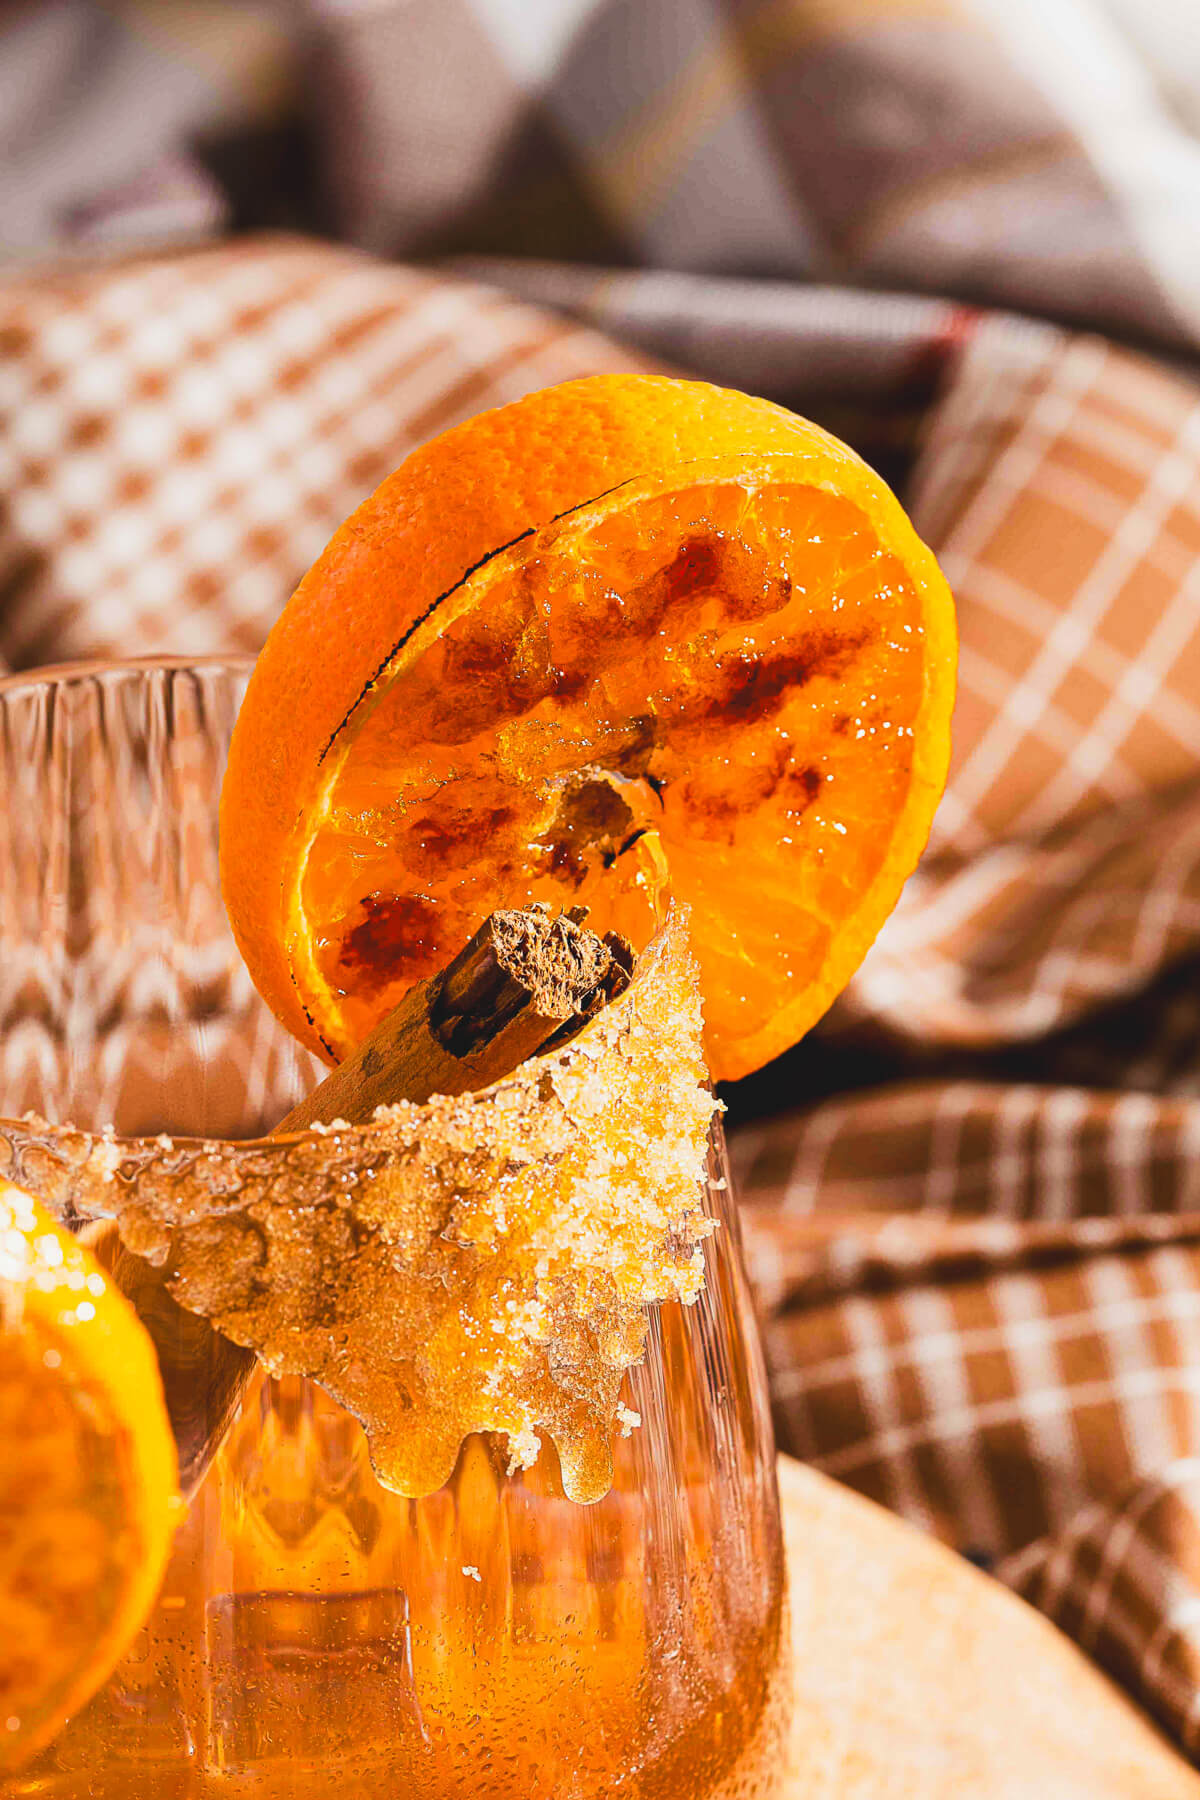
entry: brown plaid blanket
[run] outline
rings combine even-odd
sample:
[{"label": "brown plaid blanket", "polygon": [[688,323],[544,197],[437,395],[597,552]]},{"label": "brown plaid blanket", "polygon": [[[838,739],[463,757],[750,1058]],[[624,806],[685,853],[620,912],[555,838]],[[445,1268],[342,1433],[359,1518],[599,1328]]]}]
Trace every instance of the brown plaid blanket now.
[{"label": "brown plaid blanket", "polygon": [[[103,8],[92,96],[111,128],[79,108],[57,135],[48,20],[60,51],[88,7],[9,6],[7,90],[19,99],[0,140],[0,238],[23,260],[0,286],[0,659],[15,668],[92,654],[252,650],[334,525],[419,440],[472,412],[577,373],[662,361],[779,398],[851,437],[895,481],[958,594],[963,641],[954,771],[927,858],[849,992],[810,1041],[727,1097],[782,1446],[939,1533],[1042,1608],[1122,1680],[1200,1760],[1200,393],[1193,374],[1094,336],[978,306],[1017,304],[1193,350],[1200,344],[1200,57],[1193,0],[841,0],[625,0],[320,0],[293,39],[277,6],[154,6]],[[341,234],[383,251],[469,253],[453,273],[396,265],[292,236],[255,237],[96,265],[95,249],[200,237],[252,211],[220,133],[274,131],[303,66],[314,72],[326,208]],[[625,267],[496,258],[530,249]],[[923,291],[897,296],[839,285],[850,279]]]}]

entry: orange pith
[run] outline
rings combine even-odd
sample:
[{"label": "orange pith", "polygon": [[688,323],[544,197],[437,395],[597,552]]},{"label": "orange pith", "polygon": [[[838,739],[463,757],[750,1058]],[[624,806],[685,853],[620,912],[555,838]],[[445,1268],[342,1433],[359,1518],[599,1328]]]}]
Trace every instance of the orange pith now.
[{"label": "orange pith", "polygon": [[177,1517],[175,1452],[152,1344],[133,1311],[92,1257],[23,1192],[0,1180],[0,1775],[33,1756],[101,1685],[149,1613],[160,1584]]},{"label": "orange pith", "polygon": [[638,838],[658,833],[675,890],[691,903],[714,1074],[735,1077],[789,1046],[821,1014],[861,959],[922,847],[945,774],[953,680],[953,606],[938,571],[886,487],[843,445],[776,406],[698,384],[647,377],[601,377],[549,390],[474,420],[420,450],[346,523],[286,609],[259,661],[235,735],[222,805],[222,870],[231,920],[256,982],[283,1019],[313,1046],[341,1057],[412,983],[449,959],[491,909],[538,899],[591,906],[593,923],[645,941],[650,918],[638,866]]}]

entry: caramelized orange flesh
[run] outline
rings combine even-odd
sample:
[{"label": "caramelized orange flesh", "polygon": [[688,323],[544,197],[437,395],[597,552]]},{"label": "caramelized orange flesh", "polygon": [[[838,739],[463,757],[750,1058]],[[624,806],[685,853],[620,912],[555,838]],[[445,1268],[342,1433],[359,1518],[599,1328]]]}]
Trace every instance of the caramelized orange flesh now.
[{"label": "caramelized orange flesh", "polygon": [[914,584],[853,503],[820,487],[740,478],[582,508],[496,559],[451,595],[360,717],[310,846],[301,889],[306,932],[326,1001],[319,1027],[335,1054],[357,1043],[413,982],[437,969],[497,905],[588,903],[594,925],[645,942],[651,922],[633,848],[646,831],[660,834],[674,890],[690,902],[710,1042],[745,1043],[787,995],[809,992],[811,1013],[792,1025],[797,1037],[832,998],[816,979],[834,940],[881,877],[913,779],[913,737],[925,690],[924,610]]}]

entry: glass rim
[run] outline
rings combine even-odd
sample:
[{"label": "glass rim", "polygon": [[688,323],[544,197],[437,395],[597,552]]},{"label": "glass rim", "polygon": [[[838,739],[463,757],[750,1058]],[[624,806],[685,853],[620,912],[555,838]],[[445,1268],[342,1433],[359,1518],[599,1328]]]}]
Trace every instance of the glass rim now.
[{"label": "glass rim", "polygon": [[0,675],[0,700],[21,689],[64,685],[71,681],[107,674],[209,671],[250,672],[257,659],[256,653],[231,652],[200,655],[164,654],[135,657],[103,657],[72,659]]}]

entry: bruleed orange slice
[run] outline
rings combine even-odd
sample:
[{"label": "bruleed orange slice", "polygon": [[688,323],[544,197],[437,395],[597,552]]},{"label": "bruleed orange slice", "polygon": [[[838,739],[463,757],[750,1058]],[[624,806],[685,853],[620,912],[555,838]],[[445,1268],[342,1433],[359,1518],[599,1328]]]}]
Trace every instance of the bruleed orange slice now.
[{"label": "bruleed orange slice", "polygon": [[25,1193],[0,1179],[0,1775],[25,1764],[102,1684],[149,1613],[161,1582],[179,1510],[174,1447],[152,1344],[136,1315],[94,1258]]},{"label": "bruleed orange slice", "polygon": [[592,907],[591,924],[645,941],[650,929],[637,845],[657,833],[675,892],[691,905],[714,1075],[739,1076],[791,1045],[820,1016],[861,960],[921,851],[946,774],[954,662],[953,602],[935,564],[887,487],[844,444],[775,405],[703,384],[643,376],[601,376],[552,388],[470,421],[419,449],[341,528],[282,614],[257,664],[235,732],[222,801],[222,879],[233,930],[260,991],[296,1034],[334,1060],[346,1054],[411,985],[449,959],[493,908],[537,901]]}]

